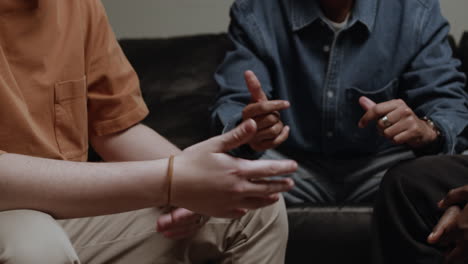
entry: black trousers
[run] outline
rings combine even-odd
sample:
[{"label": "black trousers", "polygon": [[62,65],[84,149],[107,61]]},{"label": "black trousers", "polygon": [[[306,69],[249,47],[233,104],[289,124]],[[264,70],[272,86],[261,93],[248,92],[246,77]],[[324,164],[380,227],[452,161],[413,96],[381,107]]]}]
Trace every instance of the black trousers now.
[{"label": "black trousers", "polygon": [[426,241],[427,237],[437,223],[443,212],[437,206],[437,202],[444,198],[449,190],[468,184],[468,156],[429,156],[402,163],[388,171],[382,182],[375,206],[373,224],[374,224],[373,263],[393,263],[397,264],[408,263],[414,264],[419,263],[443,263],[444,257],[442,248],[429,245]]}]

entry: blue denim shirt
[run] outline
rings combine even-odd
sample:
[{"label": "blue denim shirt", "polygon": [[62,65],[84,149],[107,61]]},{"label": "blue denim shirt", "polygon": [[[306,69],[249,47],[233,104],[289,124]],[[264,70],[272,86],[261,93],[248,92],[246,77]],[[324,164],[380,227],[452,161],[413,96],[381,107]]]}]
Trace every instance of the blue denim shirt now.
[{"label": "blue denim shirt", "polygon": [[392,143],[378,134],[374,124],[364,129],[358,128],[358,122],[364,113],[358,102],[359,96],[366,96],[378,103],[400,98],[404,100],[418,116],[430,118],[442,132],[444,153],[460,152],[468,146],[464,134],[468,121],[467,96],[464,91],[465,76],[457,70],[459,62],[452,58],[452,52],[447,40],[449,25],[443,17],[437,0],[356,0],[349,22],[345,28],[335,33],[327,23],[317,0],[237,0],[232,7],[229,34],[234,46],[218,69],[215,78],[220,87],[220,93],[212,112],[213,123],[218,132],[231,129],[240,121],[242,109],[250,102],[250,96],[243,78],[243,71],[250,69],[257,74],[268,97],[272,99],[282,99],[291,101],[291,108],[281,112],[282,121],[291,127],[290,137],[284,144],[287,148],[324,156],[357,155],[369,155],[390,147]]}]

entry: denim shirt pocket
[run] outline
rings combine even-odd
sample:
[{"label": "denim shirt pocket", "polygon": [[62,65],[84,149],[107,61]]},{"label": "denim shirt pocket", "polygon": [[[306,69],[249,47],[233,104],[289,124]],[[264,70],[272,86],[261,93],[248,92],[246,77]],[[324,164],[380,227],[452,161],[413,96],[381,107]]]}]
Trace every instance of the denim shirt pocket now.
[{"label": "denim shirt pocket", "polygon": [[397,98],[399,84],[399,80],[396,78],[377,90],[365,89],[354,87],[347,88],[345,92],[346,100],[346,110],[343,114],[344,120],[347,120],[354,129],[350,129],[350,140],[355,144],[359,144],[364,148],[361,150],[368,152],[373,152],[377,151],[377,148],[388,140],[379,135],[376,128],[376,122],[370,122],[366,128],[360,128],[356,126],[366,111],[359,105],[359,97],[364,96],[379,104]]}]

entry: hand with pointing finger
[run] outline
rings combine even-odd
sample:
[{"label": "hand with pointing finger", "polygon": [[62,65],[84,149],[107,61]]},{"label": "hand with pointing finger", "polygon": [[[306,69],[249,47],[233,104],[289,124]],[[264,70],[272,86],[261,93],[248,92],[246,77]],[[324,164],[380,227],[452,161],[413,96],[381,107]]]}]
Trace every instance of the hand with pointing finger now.
[{"label": "hand with pointing finger", "polygon": [[256,151],[264,151],[278,146],[288,138],[290,128],[284,125],[280,119],[279,111],[286,109],[290,106],[289,101],[279,100],[275,100],[269,101],[262,89],[259,80],[252,71],[246,71],[244,76],[246,81],[247,86],[251,95],[251,102],[243,109],[242,116],[243,120],[252,119],[257,123],[257,133],[248,143],[251,148]]},{"label": "hand with pointing finger", "polygon": [[413,148],[420,148],[436,141],[438,137],[438,134],[435,128],[430,126],[425,120],[421,120],[403,100],[399,99],[389,101],[377,104],[368,98],[363,96],[359,100],[360,105],[366,112],[359,122],[359,127],[362,128],[366,127],[370,121],[377,121],[377,128],[382,135],[391,140],[396,144],[406,144]]}]

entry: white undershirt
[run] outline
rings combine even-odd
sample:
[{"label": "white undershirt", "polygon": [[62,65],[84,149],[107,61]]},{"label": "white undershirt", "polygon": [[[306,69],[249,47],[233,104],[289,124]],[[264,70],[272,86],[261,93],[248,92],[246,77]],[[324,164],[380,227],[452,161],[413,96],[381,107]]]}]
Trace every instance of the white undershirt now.
[{"label": "white undershirt", "polygon": [[324,17],[326,23],[330,25],[335,32],[337,32],[343,29],[348,23],[350,15],[350,13],[348,13],[348,14],[343,22],[338,23],[331,20],[326,17]]}]

